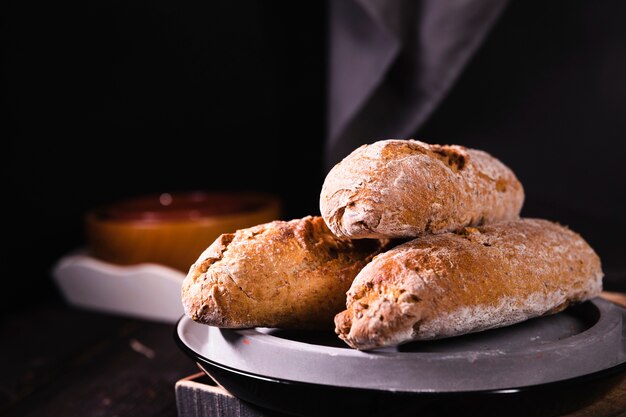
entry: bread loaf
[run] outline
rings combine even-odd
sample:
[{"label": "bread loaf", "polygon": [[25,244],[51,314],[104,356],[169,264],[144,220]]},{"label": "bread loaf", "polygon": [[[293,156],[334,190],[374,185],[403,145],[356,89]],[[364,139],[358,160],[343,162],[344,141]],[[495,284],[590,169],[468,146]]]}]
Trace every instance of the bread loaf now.
[{"label": "bread loaf", "polygon": [[524,189],[512,170],[486,152],[455,145],[445,146],[410,140],[388,139],[359,147],[331,169],[325,178],[320,195],[320,211],[329,228],[338,236],[354,238],[394,238],[415,237],[422,234],[453,231],[463,227],[518,218],[524,199]]},{"label": "bread loaf", "polygon": [[599,257],[580,235],[564,226],[543,219],[519,219],[475,228],[468,227],[459,232],[424,236],[399,245],[379,255],[359,272],[347,294],[346,310],[335,316],[336,333],[351,347],[363,350],[402,344],[410,341],[448,337],[509,325],[535,317],[562,311],[570,304],[586,300],[601,294],[603,274]]},{"label": "bread loaf", "polygon": [[288,221],[275,221],[221,235],[203,252],[191,267],[182,285],[182,299],[186,315],[199,323],[226,328],[271,327],[312,329],[319,328],[333,329],[333,316],[345,307],[345,294],[357,272],[390,242],[385,240],[366,240],[354,241],[334,236],[319,215]]}]

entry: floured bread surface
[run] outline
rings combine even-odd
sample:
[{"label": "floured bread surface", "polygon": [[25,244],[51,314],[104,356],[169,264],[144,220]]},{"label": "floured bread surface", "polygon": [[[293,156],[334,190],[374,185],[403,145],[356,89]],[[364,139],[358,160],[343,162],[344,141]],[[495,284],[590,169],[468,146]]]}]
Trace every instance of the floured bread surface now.
[{"label": "floured bread surface", "polygon": [[320,195],[320,212],[329,227],[336,235],[354,238],[411,238],[423,234],[458,230],[462,227],[518,218],[524,199],[524,191],[522,185],[511,169],[494,157],[483,151],[456,145],[436,145],[414,140],[389,139],[375,142],[358,148],[331,169],[325,178]]},{"label": "floured bread surface", "polygon": [[265,327],[302,328],[333,328],[333,315],[345,308],[345,294],[354,278],[363,266],[382,250],[388,240],[353,240],[334,237],[320,216],[308,216],[290,221],[275,221],[222,235],[205,250],[191,267],[182,285],[182,300],[186,314],[195,321],[209,325],[227,328]]},{"label": "floured bread surface", "polygon": [[347,294],[346,310],[335,316],[336,333],[351,347],[363,350],[396,345],[416,340],[436,339],[510,325],[531,318],[561,311],[569,305],[595,297],[601,293],[603,274],[599,257],[580,235],[562,225],[544,219],[520,219],[475,228],[468,227],[459,232],[424,236],[402,244],[374,258],[357,276]]}]

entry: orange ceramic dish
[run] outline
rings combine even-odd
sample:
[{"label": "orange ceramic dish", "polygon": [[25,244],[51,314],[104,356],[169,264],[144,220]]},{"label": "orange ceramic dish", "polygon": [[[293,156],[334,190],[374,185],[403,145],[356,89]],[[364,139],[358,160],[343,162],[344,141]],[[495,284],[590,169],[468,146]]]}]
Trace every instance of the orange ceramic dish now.
[{"label": "orange ceramic dish", "polygon": [[122,265],[128,265],[142,263],[156,263],[177,269],[186,273],[201,253],[205,249],[221,234],[279,219],[281,206],[278,197],[266,194],[248,193],[213,193],[201,191],[166,193],[134,197],[91,210],[85,215],[85,225],[88,247],[92,255],[104,261]]}]

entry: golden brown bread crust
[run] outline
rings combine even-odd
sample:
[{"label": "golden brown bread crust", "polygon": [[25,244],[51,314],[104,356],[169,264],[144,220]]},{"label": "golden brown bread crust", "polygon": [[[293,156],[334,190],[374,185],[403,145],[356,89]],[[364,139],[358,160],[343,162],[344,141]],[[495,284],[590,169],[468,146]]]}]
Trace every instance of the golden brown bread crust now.
[{"label": "golden brown bread crust", "polygon": [[320,208],[322,216],[331,230],[338,236],[344,236],[352,238],[415,237],[425,233],[434,233],[457,230],[462,227],[518,218],[524,199],[524,189],[512,170],[486,152],[455,145],[444,146],[413,140],[388,139],[359,147],[331,169],[324,181],[320,196]]},{"label": "golden brown bread crust", "polygon": [[182,299],[186,314],[195,321],[209,325],[227,328],[266,327],[299,328],[333,328],[333,316],[345,307],[345,294],[356,274],[376,254],[380,252],[388,241],[378,240],[366,240],[354,241],[333,236],[321,217],[308,216],[290,221],[275,221],[222,235],[205,250],[191,267],[182,285]]},{"label": "golden brown bread crust", "polygon": [[599,257],[580,235],[561,225],[544,219],[520,219],[476,228],[469,227],[460,232],[425,236],[409,241],[375,257],[357,276],[347,294],[346,310],[335,316],[336,332],[349,346],[362,350],[396,345],[411,341],[447,337],[513,324],[537,316],[559,312],[570,304],[592,298],[601,293],[603,274]]}]

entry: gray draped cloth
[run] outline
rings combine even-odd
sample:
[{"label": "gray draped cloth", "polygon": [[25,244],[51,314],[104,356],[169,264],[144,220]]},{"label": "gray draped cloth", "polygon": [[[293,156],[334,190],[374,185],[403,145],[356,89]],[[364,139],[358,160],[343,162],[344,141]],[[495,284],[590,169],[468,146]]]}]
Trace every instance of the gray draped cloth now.
[{"label": "gray draped cloth", "polygon": [[328,106],[325,160],[328,169],[358,146],[382,139],[412,137],[444,98],[507,4],[507,0],[331,0],[329,6],[329,31]]}]

